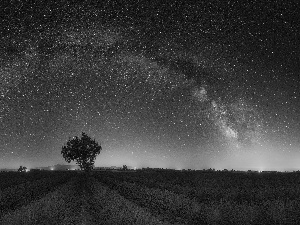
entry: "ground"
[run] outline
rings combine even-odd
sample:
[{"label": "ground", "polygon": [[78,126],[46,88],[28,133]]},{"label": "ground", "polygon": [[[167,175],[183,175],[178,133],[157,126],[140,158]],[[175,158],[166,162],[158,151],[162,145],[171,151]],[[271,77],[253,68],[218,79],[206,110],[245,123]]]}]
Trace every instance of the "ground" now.
[{"label": "ground", "polygon": [[0,204],[0,224],[148,224],[300,224],[300,214],[299,210],[300,204],[300,173],[294,173],[254,174],[250,173],[219,172],[196,172],[192,171],[186,172],[177,171],[127,172],[94,172],[89,174],[67,171],[63,172],[5,173],[0,174],[1,181]]}]

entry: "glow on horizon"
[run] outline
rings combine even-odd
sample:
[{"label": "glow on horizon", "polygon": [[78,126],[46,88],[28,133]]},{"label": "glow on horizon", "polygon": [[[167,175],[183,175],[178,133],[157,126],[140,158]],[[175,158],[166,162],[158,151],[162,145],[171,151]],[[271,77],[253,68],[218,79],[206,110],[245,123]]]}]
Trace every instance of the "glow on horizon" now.
[{"label": "glow on horizon", "polygon": [[[279,147],[277,148],[273,145],[269,144],[262,147],[257,147],[253,149],[248,149],[230,150],[221,152],[212,159],[209,155],[201,154],[192,156],[187,160],[184,155],[165,158],[158,155],[154,156],[151,160],[143,155],[138,155],[137,153],[131,154],[132,151],[127,151],[122,148],[116,148],[115,151],[103,151],[96,159],[95,166],[121,166],[125,165],[138,168],[148,167],[155,168],[188,169],[194,169],[198,170],[211,168],[216,170],[231,169],[244,171],[251,170],[264,171],[268,170],[281,171],[295,171],[300,170],[300,153],[294,149],[282,151]],[[7,164],[1,162],[1,169],[17,169],[21,165],[30,168],[49,166],[58,164],[69,165],[77,165],[74,163],[67,164],[58,152],[57,153],[50,162],[44,161],[35,160],[36,164],[28,160],[14,160],[14,157],[7,160]]]}]

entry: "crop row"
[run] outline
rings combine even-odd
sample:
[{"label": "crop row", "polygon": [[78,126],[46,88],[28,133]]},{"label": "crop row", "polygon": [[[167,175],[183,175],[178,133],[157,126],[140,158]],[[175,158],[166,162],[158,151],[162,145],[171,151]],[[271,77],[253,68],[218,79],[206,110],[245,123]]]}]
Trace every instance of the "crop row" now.
[{"label": "crop row", "polygon": [[179,185],[195,187],[204,186],[210,188],[234,188],[244,186],[242,187],[255,188],[260,188],[272,186],[282,186],[286,187],[288,185],[295,186],[300,184],[300,173],[293,173],[263,174],[259,173],[255,174],[248,173],[220,172],[183,172],[175,171],[173,172],[150,172],[116,173],[107,173],[108,176],[116,178],[120,180],[127,181],[139,182],[140,181],[147,182],[148,185],[155,185],[158,183],[169,183],[173,185]]},{"label": "crop row", "polygon": [[202,223],[205,222],[200,209],[200,205],[195,200],[187,198],[186,196],[173,193],[167,190],[163,190],[159,189],[145,187],[131,183],[125,182],[119,182],[118,180],[103,176],[98,176],[99,181],[104,183],[110,188],[117,191],[123,196],[129,200],[134,202],[142,207],[147,208],[156,215],[163,219],[172,223],[185,223],[185,221]]},{"label": "crop row", "polygon": [[118,193],[114,190],[112,190],[100,183],[95,179],[91,178],[89,183],[91,184],[90,189],[91,194],[93,202],[89,202],[90,207],[89,211],[94,212],[95,217],[98,217],[99,224],[170,224],[167,222],[163,222],[151,214],[148,210],[143,208],[131,201],[125,198]]},{"label": "crop row", "polygon": [[300,220],[300,213],[298,210],[300,203],[298,199],[290,200],[288,199],[284,200],[276,199],[262,201],[258,204],[237,201],[223,198],[204,202],[200,202],[194,198],[190,198],[186,195],[182,194],[177,194],[168,190],[156,188],[150,188],[125,181],[121,182],[118,180],[104,176],[98,176],[98,179],[103,182],[111,188],[117,191],[123,196],[128,199],[145,208],[147,208],[152,212],[165,217],[165,219],[173,223],[177,222],[184,224],[206,224],[204,223],[213,224],[265,224],[270,222],[274,224],[280,223],[281,224],[287,221],[294,222]]},{"label": "crop row", "polygon": [[[177,173],[178,177],[173,177],[175,180],[169,180],[167,173],[156,173],[152,174],[142,173],[109,173],[105,176],[122,182],[124,181],[137,184],[144,187],[153,188],[157,188],[170,191],[179,194],[185,195],[200,202],[220,201],[221,200],[235,201],[239,203],[246,202],[250,204],[257,204],[263,201],[270,200],[281,200],[283,201],[300,199],[300,179],[298,176],[290,177],[283,177],[279,175],[267,176],[261,176],[257,175],[253,176],[249,176],[244,174],[212,174],[211,172],[212,177],[207,176],[207,174],[202,174],[203,176],[196,176],[192,179],[198,179],[203,180],[203,177],[207,178],[207,180],[201,184],[196,181],[185,182],[185,179],[182,175],[182,173]],[[222,185],[216,183],[216,185],[211,185],[212,181],[208,181],[213,178],[217,181],[222,180]],[[274,180],[278,178],[278,184],[274,185]],[[237,186],[236,184],[237,178],[240,178]],[[265,177],[267,181],[261,179]],[[251,183],[256,183],[256,185],[252,185]],[[166,180],[162,180],[165,176]],[[224,180],[228,183],[226,185]],[[260,185],[257,184],[261,181]]]},{"label": "crop row", "polygon": [[26,225],[43,224],[87,224],[91,225],[96,224],[168,224],[163,222],[151,215],[148,211],[133,203],[121,196],[116,192],[102,185],[93,178],[85,178],[79,175],[68,182],[60,186],[53,191],[49,193],[42,198],[35,201],[3,216],[0,220],[0,224],[22,224]]},{"label": "crop row", "polygon": [[0,173],[0,179],[1,181],[0,186],[0,190],[2,190],[2,191],[7,188],[12,186],[27,182],[36,181],[34,180],[42,179],[47,177],[58,176],[56,175],[60,172],[52,172],[45,171],[41,172],[32,172],[24,173],[12,172]]},{"label": "crop row", "polygon": [[44,196],[46,194],[54,190],[58,186],[66,182],[71,177],[66,174],[57,174],[50,177],[37,180],[31,182],[27,182],[7,188],[0,192],[0,215],[8,211],[14,210],[18,208]]},{"label": "crop row", "polygon": [[14,211],[3,216],[0,220],[0,224],[7,224],[16,225],[21,224],[25,225],[44,224],[81,224],[81,219],[79,216],[80,206],[78,202],[77,196],[75,194],[75,188],[76,182],[75,177],[68,182],[58,187],[54,191],[47,194],[42,198],[37,200]]}]

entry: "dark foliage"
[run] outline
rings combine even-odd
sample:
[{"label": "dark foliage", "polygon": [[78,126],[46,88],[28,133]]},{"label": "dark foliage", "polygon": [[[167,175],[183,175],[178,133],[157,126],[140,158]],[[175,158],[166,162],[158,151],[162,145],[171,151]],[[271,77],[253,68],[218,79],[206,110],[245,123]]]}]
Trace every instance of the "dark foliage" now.
[{"label": "dark foliage", "polygon": [[66,161],[69,163],[75,160],[78,165],[80,166],[81,170],[88,171],[90,171],[93,167],[96,156],[100,154],[102,147],[94,140],[93,140],[88,136],[84,133],[82,133],[82,137],[80,139],[76,136],[72,139],[67,142],[66,146],[63,146],[62,149],[61,153]]},{"label": "dark foliage", "polygon": [[27,168],[22,166],[20,166],[18,170],[18,172],[26,172]]}]

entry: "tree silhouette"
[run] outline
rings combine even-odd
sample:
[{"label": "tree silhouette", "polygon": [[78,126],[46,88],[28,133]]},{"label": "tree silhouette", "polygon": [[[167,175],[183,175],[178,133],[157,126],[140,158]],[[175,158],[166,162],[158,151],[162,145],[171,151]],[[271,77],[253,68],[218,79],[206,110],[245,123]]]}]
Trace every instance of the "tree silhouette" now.
[{"label": "tree silhouette", "polygon": [[61,153],[66,161],[69,163],[75,160],[78,165],[80,166],[81,170],[88,171],[92,170],[96,156],[100,154],[102,147],[94,140],[93,140],[87,135],[83,132],[82,131],[82,136],[80,140],[76,135],[73,139],[71,139],[67,142],[66,146],[63,146],[62,149]]},{"label": "tree silhouette", "polygon": [[20,166],[18,170],[18,172],[26,172],[27,168],[22,166]]}]

